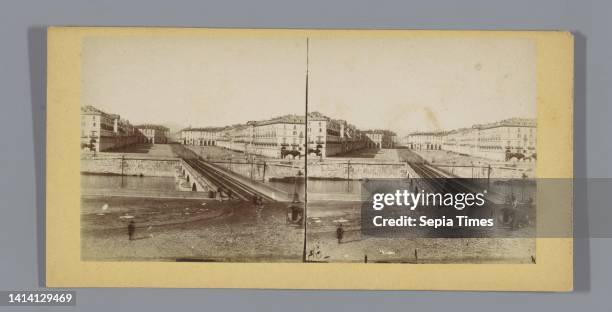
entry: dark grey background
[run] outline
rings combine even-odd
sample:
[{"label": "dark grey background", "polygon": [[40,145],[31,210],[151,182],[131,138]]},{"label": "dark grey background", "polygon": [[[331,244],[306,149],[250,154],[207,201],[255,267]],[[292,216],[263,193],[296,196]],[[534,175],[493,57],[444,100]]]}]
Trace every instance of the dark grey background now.
[{"label": "dark grey background", "polygon": [[[378,28],[433,29],[570,30],[576,35],[575,130],[575,160],[576,177],[612,178],[612,169],[609,165],[612,147],[609,137],[611,132],[612,48],[610,37],[612,2],[596,1],[471,0],[467,1],[437,0],[422,1],[304,0],[253,1],[157,0],[122,1],[4,1],[0,2],[0,189],[0,290],[36,289],[44,285],[44,174],[46,25],[155,26],[291,28]],[[612,268],[612,239],[608,238],[586,239],[594,224],[609,225],[612,218],[606,195],[612,188],[607,179],[592,182],[581,179],[576,182],[575,222],[578,234],[575,250],[575,292],[565,294],[541,293],[408,292],[358,291],[315,291],[168,289],[79,289],[77,309],[96,311],[129,310],[137,311],[198,310],[238,310],[292,311],[335,310],[367,311],[376,310],[450,310],[542,311],[611,310]]]}]

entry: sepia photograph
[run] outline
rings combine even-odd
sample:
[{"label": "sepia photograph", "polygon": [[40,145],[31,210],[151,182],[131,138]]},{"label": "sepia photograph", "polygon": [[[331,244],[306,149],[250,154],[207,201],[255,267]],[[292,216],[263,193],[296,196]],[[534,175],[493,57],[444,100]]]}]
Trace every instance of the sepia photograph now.
[{"label": "sepia photograph", "polygon": [[81,230],[82,260],[129,261],[280,262],[302,261],[304,241],[303,223],[305,204],[305,107],[304,97],[305,41],[290,39],[150,39],[88,38],[83,43],[83,85],[81,113]]},{"label": "sepia photograph", "polygon": [[[466,39],[435,38],[402,40],[398,38],[340,38],[309,40],[309,138],[322,150],[321,157],[309,157],[307,161],[308,183],[308,206],[307,241],[310,260],[336,262],[468,263],[534,263],[536,258],[535,235],[536,99],[535,45],[533,40],[490,38]],[[408,189],[450,193],[488,190],[486,213],[496,221],[493,233],[463,234],[462,238],[390,237],[368,237],[363,235],[361,214],[367,180],[405,181]]]},{"label": "sepia photograph", "polygon": [[0,306],[55,306],[82,309],[163,311],[192,306],[212,310],[387,310],[383,303],[419,310],[546,310],[563,311],[595,306],[608,285],[602,285],[612,249],[605,247],[607,196],[606,125],[606,70],[611,66],[603,22],[606,10],[600,5],[564,0],[491,3],[479,1],[311,2],[124,1],[117,5],[66,0],[30,6],[27,0],[10,5],[2,38],[8,48],[3,55],[5,126],[3,221],[5,253]]},{"label": "sepia photograph", "polygon": [[[381,38],[234,38],[230,36],[210,38],[87,37],[82,42],[81,145],[81,259],[99,261],[278,262],[452,263],[536,263],[534,234],[535,225],[536,99],[535,43],[528,39],[475,38],[463,40],[432,38],[423,39]],[[488,216],[498,223],[490,232],[451,238],[411,237],[370,237],[362,231],[364,183],[380,178],[407,182],[411,191],[472,192],[486,187]]]}]

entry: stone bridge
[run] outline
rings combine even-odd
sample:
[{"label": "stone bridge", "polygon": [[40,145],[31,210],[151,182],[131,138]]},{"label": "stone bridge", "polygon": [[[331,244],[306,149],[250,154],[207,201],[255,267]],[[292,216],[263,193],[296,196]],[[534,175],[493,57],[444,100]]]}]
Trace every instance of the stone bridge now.
[{"label": "stone bridge", "polygon": [[201,192],[216,191],[213,183],[206,179],[196,170],[186,162],[180,158],[179,171],[180,177],[184,178],[189,184],[189,188],[193,191]]}]

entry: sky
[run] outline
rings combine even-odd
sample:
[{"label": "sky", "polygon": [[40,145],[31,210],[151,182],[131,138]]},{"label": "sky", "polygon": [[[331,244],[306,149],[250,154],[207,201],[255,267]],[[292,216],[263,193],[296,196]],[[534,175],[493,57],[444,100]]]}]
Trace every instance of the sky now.
[{"label": "sky", "polygon": [[513,117],[536,118],[535,43],[529,40],[480,38],[476,39],[408,39],[387,38],[335,39],[310,40],[310,51],[311,91],[309,105],[309,110],[319,110],[328,114],[348,120],[361,128],[386,128],[405,134],[414,131],[449,130]]},{"label": "sky", "polygon": [[110,113],[115,113],[135,124],[144,123],[157,123],[183,127],[222,126],[269,118],[286,114],[303,114],[305,105],[305,41],[301,39],[206,38],[111,38],[86,38],[83,44],[82,59],[82,105],[92,105]]},{"label": "sky", "polygon": [[[388,129],[403,134],[415,131],[447,130],[514,117],[536,118],[536,102],[535,43],[526,39],[476,38],[472,39],[410,38],[381,38],[365,36],[356,38],[309,38],[308,53],[309,88],[308,111],[318,111],[330,117],[344,119],[362,129]],[[116,113],[134,123],[160,123],[177,130],[183,127],[222,126],[269,118],[286,114],[304,114],[305,107],[306,40],[302,37],[273,37],[218,36],[169,38],[151,37],[120,37],[88,38],[84,40],[82,55],[82,105],[93,105],[110,113]]]}]

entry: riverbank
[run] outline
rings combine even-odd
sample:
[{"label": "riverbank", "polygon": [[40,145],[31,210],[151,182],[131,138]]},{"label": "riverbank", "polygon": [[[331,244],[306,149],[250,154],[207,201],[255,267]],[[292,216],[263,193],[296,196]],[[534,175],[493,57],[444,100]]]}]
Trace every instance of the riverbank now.
[{"label": "riverbank", "polygon": [[[361,202],[308,202],[308,218],[307,255],[312,249],[314,256],[309,259],[313,261],[336,262],[364,262],[367,255],[368,262],[399,263],[531,263],[536,253],[536,241],[532,238],[523,238],[520,232],[508,233],[508,238],[391,238],[365,237],[361,235],[360,227],[361,217]],[[341,222],[345,232],[342,243],[338,243],[336,236],[336,229]]]},{"label": "riverbank", "polygon": [[[82,229],[81,234],[82,260],[155,261],[213,261],[236,262],[297,262],[302,260],[303,240],[303,229],[286,223],[286,208],[284,204],[266,203],[260,215],[249,202],[229,201],[225,202],[189,200],[118,199],[108,198],[107,199],[83,200],[81,219]],[[130,219],[136,222],[136,229],[133,240],[128,240],[127,225]],[[103,211],[104,204],[108,207]]]}]

